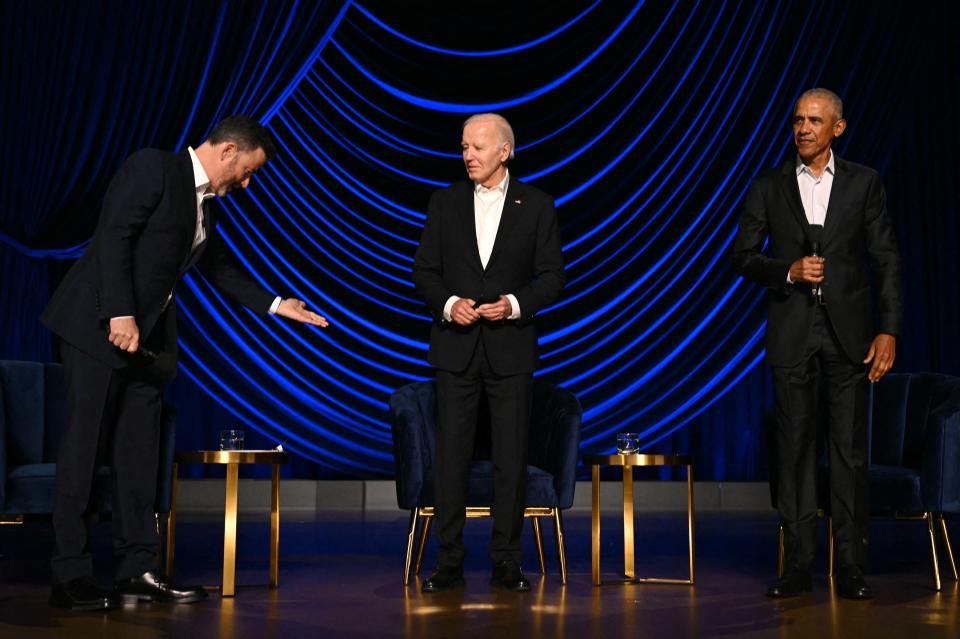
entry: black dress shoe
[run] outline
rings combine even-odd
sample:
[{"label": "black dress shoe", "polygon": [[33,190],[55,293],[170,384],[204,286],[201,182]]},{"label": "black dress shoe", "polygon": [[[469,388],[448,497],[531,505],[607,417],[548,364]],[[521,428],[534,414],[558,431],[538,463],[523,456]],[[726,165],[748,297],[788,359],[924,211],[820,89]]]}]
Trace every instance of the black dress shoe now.
[{"label": "black dress shoe", "polygon": [[517,592],[526,592],[531,590],[530,584],[523,574],[519,563],[511,561],[500,561],[495,564],[492,575],[491,581],[494,586],[507,590]]},{"label": "black dress shoe", "polygon": [[439,568],[422,583],[422,592],[429,593],[447,591],[465,584],[462,569],[448,568]]},{"label": "black dress shoe", "polygon": [[113,609],[119,607],[119,600],[110,592],[100,587],[92,577],[85,576],[70,581],[65,584],[54,584],[49,599],[49,604],[53,607],[78,611],[93,611]]},{"label": "black dress shoe", "polygon": [[115,591],[125,604],[135,603],[139,601],[183,603],[190,603],[202,600],[207,597],[206,591],[201,587],[185,587],[173,585],[163,574],[157,571],[148,571],[139,576],[120,581],[115,586]]},{"label": "black dress shoe", "polygon": [[812,580],[809,572],[801,570],[791,570],[769,587],[767,591],[767,596],[773,598],[785,598],[797,596],[804,592],[810,592],[812,589]]},{"label": "black dress shoe", "polygon": [[836,582],[836,591],[839,596],[848,599],[863,600],[873,598],[873,591],[867,583],[861,570],[856,566],[843,566],[840,570]]}]

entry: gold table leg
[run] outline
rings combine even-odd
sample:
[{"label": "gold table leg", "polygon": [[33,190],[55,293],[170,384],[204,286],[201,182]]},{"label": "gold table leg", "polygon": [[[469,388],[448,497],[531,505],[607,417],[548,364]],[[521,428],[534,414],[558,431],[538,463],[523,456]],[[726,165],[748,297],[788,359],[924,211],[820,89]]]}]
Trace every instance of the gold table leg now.
[{"label": "gold table leg", "polygon": [[228,463],[226,473],[226,485],[224,531],[224,550],[222,586],[221,593],[223,597],[232,597],[235,593],[235,569],[238,501],[238,477],[239,463]]},{"label": "gold table leg", "polygon": [[165,569],[166,575],[171,578],[173,577],[175,554],[175,537],[177,486],[178,476],[178,464],[174,462],[172,470],[171,499],[170,511],[168,515],[167,523],[166,562]]},{"label": "gold table leg", "polygon": [[600,467],[596,464],[592,466],[592,548],[591,563],[592,581],[594,585],[601,586],[600,571]]},{"label": "gold table leg", "polygon": [[695,573],[694,536],[694,497],[693,488],[692,465],[687,465],[688,516],[689,558],[689,581],[691,585],[694,583]]},{"label": "gold table leg", "polygon": [[623,469],[623,524],[624,546],[624,574],[629,579],[636,579],[635,549],[634,542],[634,515],[633,492],[632,467],[625,465]]},{"label": "gold table leg", "polygon": [[278,555],[280,514],[279,510],[280,490],[280,469],[279,464],[272,464],[272,484],[270,540],[270,580],[269,584],[271,588],[278,588]]}]

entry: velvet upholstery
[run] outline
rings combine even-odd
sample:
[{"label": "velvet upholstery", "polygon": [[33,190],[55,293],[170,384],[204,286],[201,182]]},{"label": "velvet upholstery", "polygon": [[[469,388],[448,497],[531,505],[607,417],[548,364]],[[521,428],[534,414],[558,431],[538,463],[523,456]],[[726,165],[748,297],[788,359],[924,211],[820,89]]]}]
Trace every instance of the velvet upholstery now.
[{"label": "velvet upholstery", "polygon": [[960,378],[930,373],[889,374],[874,386],[871,416],[871,449],[870,474],[871,512],[913,512],[960,513],[960,396]]},{"label": "velvet upholstery", "polygon": [[[61,364],[0,360],[0,515],[23,515],[48,514],[52,512],[54,500],[56,461],[60,439],[67,425],[66,402],[63,368]],[[176,423],[176,411],[166,403],[162,410],[160,460],[156,512],[169,512]],[[91,511],[108,514],[111,508],[110,493],[110,472],[108,467],[97,468],[91,500]]]},{"label": "velvet upholstery", "polygon": [[[577,399],[570,391],[541,380],[534,380],[534,403],[528,457],[528,474],[526,490],[526,507],[570,508],[573,502],[582,410]],[[435,386],[433,382],[419,382],[404,386],[393,393],[390,397],[398,506],[403,509],[433,506],[434,494],[433,488],[436,423]],[[492,506],[493,497],[492,464],[482,453],[471,464],[467,503],[471,506]],[[483,450],[483,417],[478,425],[478,449]]]}]

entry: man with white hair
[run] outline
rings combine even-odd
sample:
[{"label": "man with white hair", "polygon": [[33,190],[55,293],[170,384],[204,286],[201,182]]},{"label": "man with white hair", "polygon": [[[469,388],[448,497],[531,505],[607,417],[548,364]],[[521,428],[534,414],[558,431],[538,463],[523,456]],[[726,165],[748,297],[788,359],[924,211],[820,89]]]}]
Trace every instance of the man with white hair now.
[{"label": "man with white hair", "polygon": [[414,282],[435,319],[431,329],[429,361],[436,369],[438,428],[435,460],[435,497],[439,551],[436,571],[423,584],[424,593],[448,590],[463,584],[463,534],[468,480],[481,397],[487,395],[491,423],[494,494],[491,551],[494,586],[521,592],[531,589],[520,567],[528,440],[532,407],[532,375],[538,364],[537,328],[533,322],[535,314],[557,298],[564,284],[563,258],[552,197],[511,177],[507,165],[514,152],[514,135],[508,122],[497,114],[473,115],[463,125],[461,146],[468,179],[433,193],[413,269]]}]

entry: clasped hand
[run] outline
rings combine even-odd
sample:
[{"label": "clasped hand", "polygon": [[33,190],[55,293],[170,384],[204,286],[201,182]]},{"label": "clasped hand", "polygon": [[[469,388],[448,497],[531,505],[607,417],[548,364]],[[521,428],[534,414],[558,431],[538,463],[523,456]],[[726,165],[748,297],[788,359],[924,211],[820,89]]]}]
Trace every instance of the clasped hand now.
[{"label": "clasped hand", "polygon": [[470,326],[482,318],[491,321],[502,321],[511,315],[513,311],[509,299],[505,296],[500,296],[496,302],[484,304],[474,308],[476,302],[469,298],[461,298],[455,302],[451,308],[451,317],[454,322],[463,326]]}]

